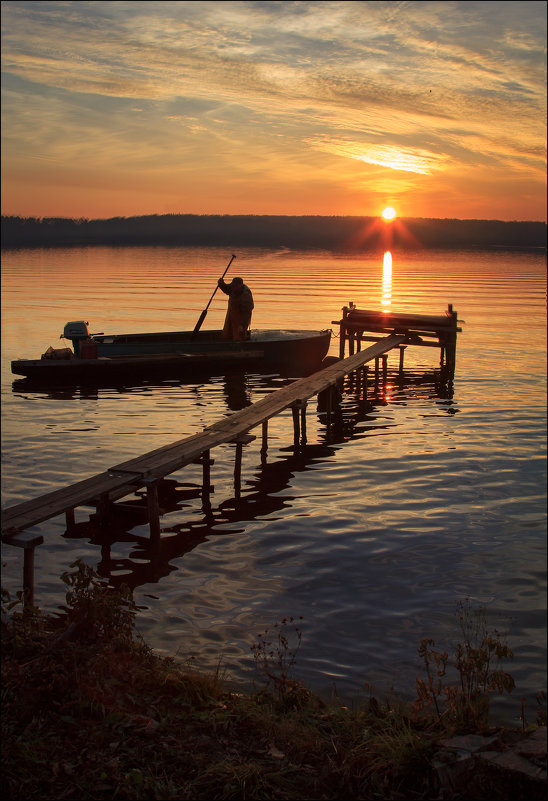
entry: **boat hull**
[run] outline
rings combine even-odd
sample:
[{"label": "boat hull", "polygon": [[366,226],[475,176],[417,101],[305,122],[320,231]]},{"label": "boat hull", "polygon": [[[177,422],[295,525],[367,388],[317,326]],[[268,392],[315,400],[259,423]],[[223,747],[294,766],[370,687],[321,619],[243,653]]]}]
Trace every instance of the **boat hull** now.
[{"label": "boat hull", "polygon": [[243,342],[223,340],[220,331],[201,332],[196,336],[191,332],[114,335],[96,335],[92,338],[97,346],[97,358],[17,360],[11,362],[12,373],[34,380],[70,383],[96,383],[100,380],[140,379],[162,375],[186,377],[196,374],[222,374],[236,370],[261,371],[280,371],[293,370],[296,375],[306,375],[318,368],[329,349],[331,331],[254,331],[250,339]]}]

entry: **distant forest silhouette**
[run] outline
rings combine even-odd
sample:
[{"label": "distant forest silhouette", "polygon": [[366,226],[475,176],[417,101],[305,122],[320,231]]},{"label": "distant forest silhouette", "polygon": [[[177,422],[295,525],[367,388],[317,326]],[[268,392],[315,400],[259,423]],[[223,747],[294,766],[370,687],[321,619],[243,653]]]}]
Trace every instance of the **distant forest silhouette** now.
[{"label": "distant forest silhouette", "polygon": [[389,248],[440,248],[463,249],[516,248],[525,249],[546,247],[546,224],[542,222],[413,218],[401,218],[387,225],[375,217],[338,216],[224,215],[165,214],[103,219],[2,216],[2,248],[47,247],[102,245],[220,246],[229,248],[248,247],[302,249],[323,249],[337,251],[374,251]]}]

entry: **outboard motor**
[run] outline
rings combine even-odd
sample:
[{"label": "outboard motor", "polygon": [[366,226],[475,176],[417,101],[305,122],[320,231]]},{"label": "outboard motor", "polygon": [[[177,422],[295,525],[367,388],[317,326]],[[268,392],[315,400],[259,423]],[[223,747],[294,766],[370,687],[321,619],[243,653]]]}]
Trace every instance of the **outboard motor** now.
[{"label": "outboard motor", "polygon": [[80,345],[81,341],[86,340],[90,338],[88,327],[88,323],[84,321],[73,321],[67,323],[64,328],[64,331],[60,338],[70,339],[72,342],[75,358],[80,358]]}]

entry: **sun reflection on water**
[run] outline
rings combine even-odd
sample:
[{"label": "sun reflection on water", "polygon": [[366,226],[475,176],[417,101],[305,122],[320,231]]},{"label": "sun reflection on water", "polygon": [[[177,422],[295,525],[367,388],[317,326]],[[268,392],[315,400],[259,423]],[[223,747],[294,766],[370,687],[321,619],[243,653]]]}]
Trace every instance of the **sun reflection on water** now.
[{"label": "sun reflection on water", "polygon": [[382,297],[381,304],[384,306],[391,306],[392,282],[392,255],[390,251],[384,252],[383,263],[382,292]]}]

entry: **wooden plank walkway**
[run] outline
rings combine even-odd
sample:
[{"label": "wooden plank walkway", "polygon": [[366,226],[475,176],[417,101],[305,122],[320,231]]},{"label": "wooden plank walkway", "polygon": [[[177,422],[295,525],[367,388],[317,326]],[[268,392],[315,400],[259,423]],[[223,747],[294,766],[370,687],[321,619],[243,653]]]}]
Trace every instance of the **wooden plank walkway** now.
[{"label": "wooden plank walkway", "polygon": [[[252,429],[288,408],[305,404],[308,399],[340,381],[348,374],[404,343],[406,335],[390,335],[371,346],[274,392],[252,405],[218,421],[198,433],[116,465],[102,473],[71,485],[3,510],[1,528],[3,541],[17,545],[17,533],[63,513],[72,514],[75,507],[90,505],[100,507],[135,491],[156,481],[207,454],[211,448],[229,442],[235,442]],[[156,524],[151,520],[151,533]]]}]

